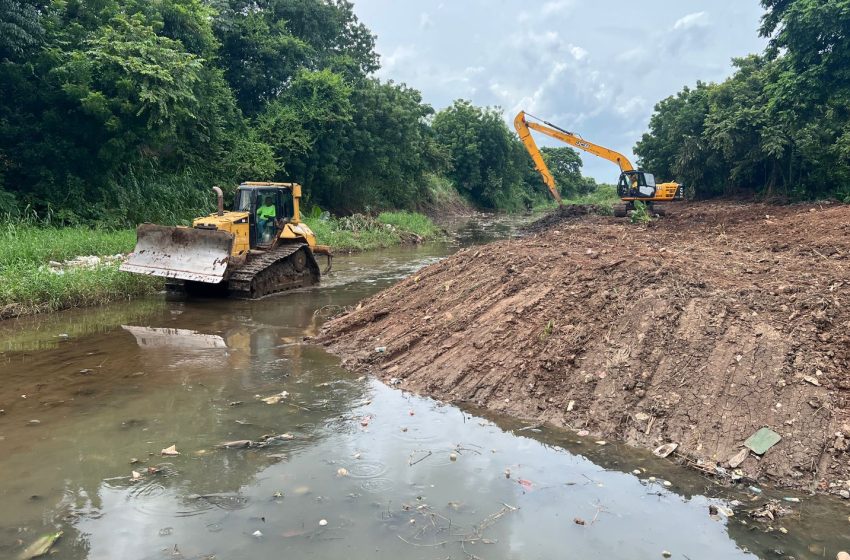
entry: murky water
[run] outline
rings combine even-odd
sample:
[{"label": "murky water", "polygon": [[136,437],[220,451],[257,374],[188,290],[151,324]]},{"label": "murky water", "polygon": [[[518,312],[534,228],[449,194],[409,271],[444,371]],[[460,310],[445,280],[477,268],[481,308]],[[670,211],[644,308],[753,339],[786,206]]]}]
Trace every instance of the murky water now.
[{"label": "murky water", "polygon": [[[337,359],[301,340],[316,333],[323,318],[453,251],[451,245],[396,249],[336,259],[336,273],[319,288],[254,302],[213,300],[167,303],[159,299],[0,323],[0,557],[12,558],[44,532],[63,530],[52,559],[296,558],[405,559],[661,558],[664,550],[676,558],[831,558],[848,544],[850,507],[834,499],[802,497],[793,514],[770,524],[750,520],[742,509],[762,504],[765,494],[736,493],[643,452],[609,444],[603,446],[563,431],[531,429],[521,423],[420,399],[342,370]],[[461,243],[509,235],[512,229],[499,222],[478,222],[462,230]],[[709,516],[709,504],[724,506],[735,499],[745,502],[734,517]],[[237,440],[261,442],[255,447],[220,448],[221,443]],[[287,391],[277,405],[260,400]],[[180,455],[163,457],[160,451],[173,445]]]}]

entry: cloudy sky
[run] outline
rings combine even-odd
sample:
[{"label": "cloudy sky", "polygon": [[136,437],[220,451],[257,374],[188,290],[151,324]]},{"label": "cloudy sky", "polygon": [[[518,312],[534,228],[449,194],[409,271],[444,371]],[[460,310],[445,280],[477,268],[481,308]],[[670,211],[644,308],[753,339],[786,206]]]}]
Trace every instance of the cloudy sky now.
[{"label": "cloudy sky", "polygon": [[[731,73],[731,58],[762,50],[765,41],[756,35],[762,11],[757,0],[561,0],[541,1],[499,0],[354,0],[357,15],[376,35],[382,66],[377,76],[408,84],[422,91],[426,101],[439,110],[458,98],[469,99],[479,105],[499,105],[509,121],[520,108],[594,141],[631,155],[631,148],[645,130],[655,102],[697,81],[720,81]],[[584,172],[600,181],[613,182],[618,174],[615,166],[605,161],[585,154]]]}]

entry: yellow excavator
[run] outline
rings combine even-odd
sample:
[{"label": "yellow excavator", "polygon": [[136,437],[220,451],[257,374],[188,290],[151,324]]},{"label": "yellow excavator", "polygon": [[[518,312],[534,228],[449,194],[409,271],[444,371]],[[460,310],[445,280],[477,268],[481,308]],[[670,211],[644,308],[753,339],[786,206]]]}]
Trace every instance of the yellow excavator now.
[{"label": "yellow excavator", "polygon": [[194,219],[192,227],[171,227],[146,223],[137,227],[137,245],[119,269],[132,273],[165,277],[168,295],[181,295],[191,291],[209,295],[227,295],[251,299],[318,283],[321,273],[314,254],[326,255],[328,264],[325,274],[330,271],[332,255],[329,247],[317,244],[315,235],[300,217],[301,185],[295,183],[245,182],[238,186],[232,211],[224,211],[223,192],[219,187],[212,187],[217,195],[218,212]]},{"label": "yellow excavator", "polygon": [[[616,217],[625,217],[634,207],[634,202],[638,200],[643,201],[651,211],[661,215],[665,212],[655,204],[684,199],[684,187],[676,182],[657,183],[653,174],[635,169],[627,157],[620,153],[585,140],[577,134],[561,128],[549,122],[520,111],[515,118],[514,125],[519,136],[533,160],[537,171],[541,174],[546,185],[557,202],[563,204],[553,176],[547,166],[529,130],[535,130],[570,145],[617,164],[621,172],[618,182],[617,191],[622,203],[614,205],[613,212]],[[530,117],[535,120],[530,121],[525,117]]]}]

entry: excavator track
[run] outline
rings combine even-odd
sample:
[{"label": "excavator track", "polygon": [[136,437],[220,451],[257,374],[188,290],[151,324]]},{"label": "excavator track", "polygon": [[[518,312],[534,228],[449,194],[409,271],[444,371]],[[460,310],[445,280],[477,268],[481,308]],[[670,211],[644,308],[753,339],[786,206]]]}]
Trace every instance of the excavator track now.
[{"label": "excavator track", "polygon": [[231,296],[246,299],[255,299],[297,288],[317,284],[320,279],[320,269],[307,244],[296,243],[279,246],[253,259],[232,273],[228,282],[228,288]]}]

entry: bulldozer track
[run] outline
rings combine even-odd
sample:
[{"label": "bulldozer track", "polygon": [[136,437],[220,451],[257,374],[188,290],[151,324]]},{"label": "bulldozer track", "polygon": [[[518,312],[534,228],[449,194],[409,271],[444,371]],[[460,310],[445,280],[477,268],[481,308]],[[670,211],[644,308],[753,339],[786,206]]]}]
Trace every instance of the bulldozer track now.
[{"label": "bulldozer track", "polygon": [[239,298],[254,299],[289,290],[318,283],[320,278],[319,267],[307,244],[297,243],[283,245],[255,258],[234,272],[229,278],[228,287],[231,296]]}]

